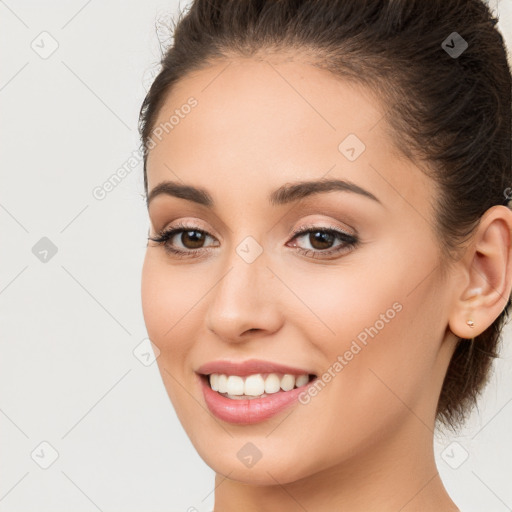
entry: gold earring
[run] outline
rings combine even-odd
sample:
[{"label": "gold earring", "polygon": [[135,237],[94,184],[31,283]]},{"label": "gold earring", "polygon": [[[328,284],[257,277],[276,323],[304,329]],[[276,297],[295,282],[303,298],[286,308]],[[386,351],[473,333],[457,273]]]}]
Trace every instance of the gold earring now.
[{"label": "gold earring", "polygon": [[467,322],[466,322],[469,327],[473,328],[475,324],[474,325],[474,321],[470,319],[471,320],[467,320]]}]

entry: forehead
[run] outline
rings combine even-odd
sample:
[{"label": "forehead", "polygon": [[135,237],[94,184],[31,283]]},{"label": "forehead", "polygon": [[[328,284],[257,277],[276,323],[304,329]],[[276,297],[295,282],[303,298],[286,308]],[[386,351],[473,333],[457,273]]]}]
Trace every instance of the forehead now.
[{"label": "forehead", "polygon": [[[381,193],[390,197],[397,194],[396,186],[404,194],[417,194],[425,185],[425,177],[411,167],[411,162],[399,158],[391,140],[385,131],[384,108],[367,88],[339,79],[328,72],[305,63],[288,60],[274,60],[237,59],[217,63],[187,75],[171,90],[158,114],[154,127],[162,127],[159,138],[152,137],[156,145],[149,152],[147,166],[149,191],[164,180],[178,180],[216,190],[228,186],[246,190],[248,196],[276,188],[288,181],[316,179],[326,176],[350,180],[370,189],[381,188]],[[356,159],[349,159],[351,147],[355,147]]]},{"label": "forehead", "polygon": [[[327,72],[301,62],[242,59],[221,62],[189,74],[175,84],[169,94],[156,119],[155,127],[166,127],[172,117],[181,114],[178,123],[174,122],[162,135],[164,139],[179,138],[196,145],[205,144],[212,140],[223,141],[222,156],[228,157],[227,146],[238,149],[237,153],[262,153],[259,144],[266,144],[266,153],[276,147],[297,151],[296,143],[302,140],[310,142],[316,138],[322,137],[327,144],[342,137],[347,130],[361,135],[382,118],[381,106],[372,101],[365,88],[337,80]],[[179,110],[189,110],[186,104],[192,96],[198,104],[186,115]],[[161,150],[166,151],[165,144],[159,144],[152,153],[153,158]],[[193,131],[195,139],[190,139]]]}]

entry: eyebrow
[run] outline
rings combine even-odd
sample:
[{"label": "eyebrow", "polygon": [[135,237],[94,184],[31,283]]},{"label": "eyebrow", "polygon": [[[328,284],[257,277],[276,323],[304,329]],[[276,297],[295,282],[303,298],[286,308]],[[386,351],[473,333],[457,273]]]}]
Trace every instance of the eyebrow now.
[{"label": "eyebrow", "polygon": [[[304,181],[293,183],[286,183],[271,193],[268,197],[269,203],[273,206],[278,206],[287,204],[315,194],[336,191],[343,191],[355,193],[373,200],[381,204],[380,200],[370,192],[350,181],[334,179],[323,179],[314,181]],[[147,198],[147,207],[155,197],[163,194],[191,201],[211,209],[215,208],[215,203],[212,197],[206,189],[183,184],[173,181],[163,181],[154,187]]]}]

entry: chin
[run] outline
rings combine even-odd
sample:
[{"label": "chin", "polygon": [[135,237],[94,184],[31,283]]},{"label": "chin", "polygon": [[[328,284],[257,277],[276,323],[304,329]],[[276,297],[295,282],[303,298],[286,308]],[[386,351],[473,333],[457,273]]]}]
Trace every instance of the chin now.
[{"label": "chin", "polygon": [[[309,476],[319,470],[308,463],[308,455],[299,451],[296,443],[284,443],[282,439],[276,438],[276,443],[271,443],[264,439],[260,441],[254,436],[243,436],[226,439],[223,443],[214,443],[212,437],[205,434],[206,430],[202,430],[198,436],[190,435],[195,448],[202,460],[215,472],[230,479],[251,485],[273,485],[290,483]],[[280,451],[278,446],[285,447],[285,450]]]}]

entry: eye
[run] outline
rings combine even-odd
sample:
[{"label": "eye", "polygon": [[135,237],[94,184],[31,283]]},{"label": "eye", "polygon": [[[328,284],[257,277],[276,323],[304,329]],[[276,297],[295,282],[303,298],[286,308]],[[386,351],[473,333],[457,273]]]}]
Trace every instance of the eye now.
[{"label": "eye", "polygon": [[[301,227],[293,232],[292,240],[308,237],[306,241],[313,247],[312,249],[293,246],[302,254],[307,256],[311,255],[315,258],[322,258],[343,252],[347,252],[358,244],[357,237],[332,226],[328,227],[323,227],[310,225]],[[173,228],[161,231],[154,237],[147,237],[159,245],[163,245],[165,249],[169,254],[179,258],[186,257],[199,257],[206,251],[210,251],[212,247],[202,247],[207,238],[215,239],[205,231],[193,225],[178,224]],[[178,249],[173,242],[174,237],[178,239],[183,247]],[[337,246],[331,247],[336,240],[341,241]]]},{"label": "eye", "polygon": [[[333,226],[328,227],[312,226],[304,226],[294,232],[292,240],[303,238],[307,237],[305,241],[311,245],[314,249],[306,249],[299,247],[299,252],[307,256],[311,255],[315,258],[322,258],[343,252],[347,252],[357,245],[359,240],[356,236],[347,233]],[[333,247],[332,246],[336,239],[340,240],[340,244]]]},{"label": "eye", "polygon": [[[206,237],[214,238],[206,232],[200,229],[196,226],[181,224],[179,224],[170,229],[159,231],[155,237],[148,237],[148,240],[152,240],[159,245],[163,245],[167,252],[178,257],[198,257],[198,250],[209,250],[209,248],[204,249],[202,246]],[[175,237],[179,239],[184,248],[176,248],[172,242]],[[181,233],[181,236],[177,237],[175,236]]]}]

